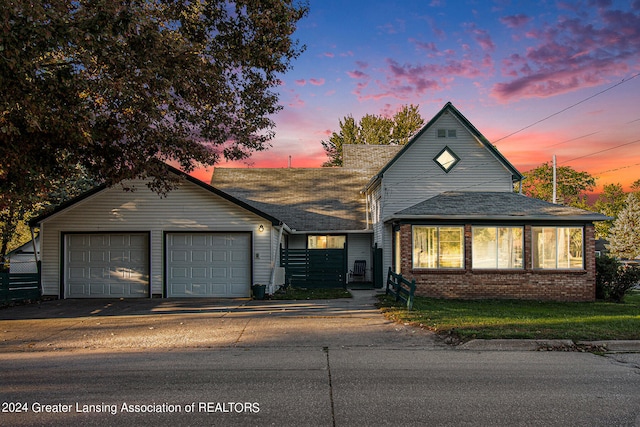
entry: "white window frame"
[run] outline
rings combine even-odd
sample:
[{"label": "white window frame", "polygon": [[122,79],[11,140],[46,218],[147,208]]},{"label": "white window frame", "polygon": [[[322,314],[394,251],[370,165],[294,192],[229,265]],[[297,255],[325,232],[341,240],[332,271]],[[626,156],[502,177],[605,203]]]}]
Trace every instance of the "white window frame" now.
[{"label": "white window frame", "polygon": [[[532,254],[532,268],[536,270],[585,270],[585,235],[583,226],[535,226],[531,228]],[[580,230],[580,257],[575,257],[571,255],[572,247],[571,230]],[[553,235],[553,242],[541,241],[537,238],[537,230],[542,230],[543,235],[545,231]],[[546,252],[554,256],[552,257],[545,257]],[[567,231],[568,235],[562,235],[565,231]],[[542,259],[540,259],[540,251],[542,251]],[[581,265],[575,265],[577,260]]]},{"label": "white window frame", "polygon": [[[458,270],[464,270],[465,266],[465,247],[464,226],[454,225],[412,225],[412,269],[435,269]],[[441,239],[441,232],[445,229],[455,229],[459,229],[460,235],[459,244],[460,251],[456,257],[459,265],[453,266],[445,266],[443,260],[443,243]],[[435,232],[435,236],[436,242],[425,242],[430,247],[420,248],[416,248],[416,230],[421,229],[430,229],[431,233]],[[420,254],[435,251],[435,260],[428,255],[427,264],[419,262]]]},{"label": "white window frame", "polygon": [[[497,269],[501,270],[505,269],[516,270],[520,270],[524,269],[524,226],[503,226],[477,225],[472,227],[472,269]],[[493,249],[491,261],[495,261],[493,266],[480,265],[480,250],[477,236],[481,229],[490,229],[495,230],[494,239],[488,243],[493,244],[493,248],[486,248],[490,250]],[[512,236],[509,242],[510,250],[505,253],[501,248],[499,235],[501,230],[520,230],[519,245]],[[507,259],[507,265],[500,264],[503,259]],[[515,252],[519,249],[519,253]]]}]

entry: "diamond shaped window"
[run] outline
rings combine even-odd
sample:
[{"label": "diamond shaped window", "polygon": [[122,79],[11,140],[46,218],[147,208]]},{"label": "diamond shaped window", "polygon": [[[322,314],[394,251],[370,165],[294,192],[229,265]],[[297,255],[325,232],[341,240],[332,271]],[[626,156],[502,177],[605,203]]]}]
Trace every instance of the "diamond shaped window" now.
[{"label": "diamond shaped window", "polygon": [[461,160],[449,147],[445,147],[433,160],[447,173]]}]

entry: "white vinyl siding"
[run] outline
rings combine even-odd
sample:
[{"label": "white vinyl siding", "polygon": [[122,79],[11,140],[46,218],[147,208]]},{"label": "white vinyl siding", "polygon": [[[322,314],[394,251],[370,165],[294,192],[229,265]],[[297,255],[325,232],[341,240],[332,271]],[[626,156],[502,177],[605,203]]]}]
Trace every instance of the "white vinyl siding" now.
[{"label": "white vinyl siding", "polygon": [[[253,234],[252,261],[253,283],[268,283],[270,278],[272,249],[271,240],[272,227],[269,221],[227,200],[188,181],[181,182],[178,188],[170,192],[163,198],[148,189],[141,179],[127,184],[135,186],[136,192],[126,192],[117,186],[101,191],[46,219],[41,226],[42,285],[45,295],[58,295],[60,287],[61,255],[61,233],[104,233],[114,231],[123,232],[150,233],[150,258],[151,294],[158,295],[163,294],[164,270],[164,233],[182,231],[248,232]],[[259,225],[264,225],[264,231],[258,232]]]},{"label": "white vinyl siding", "polygon": [[[443,114],[436,123],[426,130],[384,174],[380,191],[383,209],[381,213],[382,220],[402,210],[446,191],[512,191],[512,175],[494,156],[487,148],[472,135],[470,131],[451,114]],[[460,160],[448,173],[436,164],[433,159],[447,146]],[[437,129],[456,130],[456,138],[437,138]]]},{"label": "white vinyl siding", "polygon": [[347,254],[348,258],[347,265],[349,271],[353,270],[354,264],[356,260],[366,260],[366,273],[365,280],[370,281],[373,279],[371,274],[372,268],[371,252],[372,252],[371,234],[367,233],[368,234],[352,234],[348,235],[347,246],[348,251]]}]

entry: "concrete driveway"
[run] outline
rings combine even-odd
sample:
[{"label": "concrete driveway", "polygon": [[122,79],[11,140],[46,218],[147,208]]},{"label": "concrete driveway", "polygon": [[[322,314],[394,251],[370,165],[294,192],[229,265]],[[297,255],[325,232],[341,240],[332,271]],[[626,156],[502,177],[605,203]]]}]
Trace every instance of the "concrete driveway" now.
[{"label": "concrete driveway", "polygon": [[170,349],[284,346],[294,347],[307,346],[394,346],[435,348],[441,346],[433,333],[388,322],[375,306],[375,290],[353,290],[354,299],[299,301],[263,301],[243,299],[202,299],[56,300],[34,305],[11,307],[0,311],[0,352],[120,349]]}]

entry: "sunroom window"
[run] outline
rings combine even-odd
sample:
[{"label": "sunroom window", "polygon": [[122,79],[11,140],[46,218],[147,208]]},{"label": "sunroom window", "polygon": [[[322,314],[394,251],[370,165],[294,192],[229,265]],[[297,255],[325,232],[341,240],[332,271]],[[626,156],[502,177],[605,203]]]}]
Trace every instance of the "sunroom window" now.
[{"label": "sunroom window", "polygon": [[472,234],[472,267],[478,269],[519,269],[523,268],[523,227],[496,227],[474,226]]},{"label": "sunroom window", "polygon": [[413,226],[413,268],[464,268],[464,231],[462,226]]},{"label": "sunroom window", "polygon": [[532,227],[533,264],[533,268],[542,269],[584,269],[583,254],[583,227]]}]

